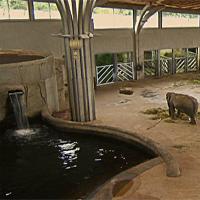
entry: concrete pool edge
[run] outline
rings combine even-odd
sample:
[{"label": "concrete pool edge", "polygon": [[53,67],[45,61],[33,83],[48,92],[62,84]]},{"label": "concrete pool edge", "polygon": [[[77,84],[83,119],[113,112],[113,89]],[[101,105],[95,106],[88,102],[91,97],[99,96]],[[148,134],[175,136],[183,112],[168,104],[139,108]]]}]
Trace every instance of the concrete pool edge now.
[{"label": "concrete pool edge", "polygon": [[107,181],[102,185],[101,185],[92,192],[87,199],[89,200],[93,200],[97,199],[99,200],[103,200],[107,199],[110,200],[116,197],[125,198],[125,197],[133,187],[135,191],[136,190],[135,186],[134,179],[146,171],[164,162],[163,161],[160,157],[158,157],[144,162],[128,169],[116,175]]},{"label": "concrete pool edge", "polygon": [[169,177],[179,177],[181,174],[181,172],[178,161],[163,147],[158,143],[146,137],[140,135],[134,132],[132,132],[113,127],[95,124],[89,123],[85,123],[68,121],[61,119],[53,117],[47,109],[43,109],[41,113],[42,118],[44,122],[51,126],[60,131],[69,132],[71,131],[76,133],[80,133],[89,132],[99,135],[106,136],[110,138],[117,139],[127,142],[137,143],[149,149],[155,153],[158,157],[145,162],[138,165],[122,172],[118,174],[110,179],[105,183],[99,187],[88,197],[93,200],[98,194],[98,199],[104,199],[104,195],[106,194],[113,198],[113,192],[115,189],[116,185],[122,181],[129,182],[134,178],[146,171],[163,162],[166,167],[166,175]]}]

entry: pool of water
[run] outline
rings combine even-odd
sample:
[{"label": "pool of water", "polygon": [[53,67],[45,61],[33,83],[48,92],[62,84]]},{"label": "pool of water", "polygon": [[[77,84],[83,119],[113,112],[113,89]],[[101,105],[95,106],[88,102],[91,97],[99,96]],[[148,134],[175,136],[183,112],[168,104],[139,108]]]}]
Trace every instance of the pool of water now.
[{"label": "pool of water", "polygon": [[67,199],[84,199],[97,187],[116,174],[124,170],[154,157],[153,153],[148,153],[143,149],[120,141],[89,134],[84,134],[80,135],[71,133],[71,134],[59,132],[45,126],[41,125],[29,131],[18,131],[8,130],[0,136],[0,198],[7,199],[13,198],[34,199],[38,198],[42,199],[47,198],[56,199],[60,198]]}]

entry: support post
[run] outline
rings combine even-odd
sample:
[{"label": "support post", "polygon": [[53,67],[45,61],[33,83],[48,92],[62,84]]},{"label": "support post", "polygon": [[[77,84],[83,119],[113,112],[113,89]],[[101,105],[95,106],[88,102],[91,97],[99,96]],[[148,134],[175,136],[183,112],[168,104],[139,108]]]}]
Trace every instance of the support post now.
[{"label": "support post", "polygon": [[188,56],[189,56],[188,52],[188,48],[186,48],[185,51],[185,60],[186,58],[185,63],[185,67],[184,72],[187,72],[188,70]]},{"label": "support post", "polygon": [[113,78],[114,82],[116,82],[118,77],[117,76],[118,70],[117,63],[118,63],[117,59],[117,55],[115,52],[113,55]]},{"label": "support post", "polygon": [[137,71],[136,67],[137,63],[137,47],[136,40],[137,42],[136,37],[136,28],[137,14],[137,10],[133,9],[133,48],[132,61],[133,65],[132,63],[133,78],[135,80],[137,80]]},{"label": "support post", "polygon": [[197,49],[197,62],[198,66],[197,64],[198,69],[196,70],[200,71],[200,48],[198,46]]},{"label": "support post", "polygon": [[172,49],[172,64],[171,69],[172,67],[171,72],[173,74],[177,73],[176,72],[176,62],[175,55],[175,51],[176,50]]},{"label": "support post", "polygon": [[34,7],[33,0],[28,0],[28,5],[29,17],[30,21],[34,21],[35,19],[34,11]]},{"label": "support post", "polygon": [[159,77],[161,76],[161,72],[160,61],[160,50],[156,50],[156,76]]},{"label": "support post", "polygon": [[70,108],[72,116],[72,120],[81,122],[90,121],[96,119],[95,110],[94,87],[94,79],[93,75],[94,61],[94,55],[92,51],[92,42],[91,40],[93,36],[91,28],[91,21],[92,11],[95,5],[96,0],[78,0],[80,1],[72,0],[67,1],[63,0],[57,0],[57,6],[59,11],[61,15],[64,33],[61,35],[64,39],[65,54],[68,79],[69,95]]},{"label": "support post", "polygon": [[163,23],[162,16],[162,11],[159,11],[158,14],[158,28],[161,29],[162,29],[163,25],[162,21]]},{"label": "support post", "polygon": [[10,20],[10,7],[9,0],[6,0],[7,7],[8,11],[8,17]]},{"label": "support post", "polygon": [[143,9],[141,13],[141,15],[139,19],[139,21],[137,25],[137,28],[135,32],[134,41],[135,45],[134,48],[136,49],[134,49],[136,53],[136,68],[138,65],[138,67],[140,66],[141,68],[140,57],[140,49],[139,45],[140,47],[139,41],[140,41],[139,39],[140,33],[144,25],[152,15],[153,15],[157,12],[161,11],[166,7],[162,6],[156,7],[154,6],[150,3],[146,5]]}]

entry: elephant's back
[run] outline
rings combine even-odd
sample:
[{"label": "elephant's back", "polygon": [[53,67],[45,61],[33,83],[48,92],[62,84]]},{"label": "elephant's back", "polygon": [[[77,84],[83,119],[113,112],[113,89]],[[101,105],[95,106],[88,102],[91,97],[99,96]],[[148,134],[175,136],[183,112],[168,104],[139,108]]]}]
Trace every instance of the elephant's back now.
[{"label": "elephant's back", "polygon": [[186,113],[186,114],[190,115],[197,112],[198,107],[198,103],[196,98],[186,95],[181,95],[181,94],[176,96],[174,102],[174,106],[182,112]]}]

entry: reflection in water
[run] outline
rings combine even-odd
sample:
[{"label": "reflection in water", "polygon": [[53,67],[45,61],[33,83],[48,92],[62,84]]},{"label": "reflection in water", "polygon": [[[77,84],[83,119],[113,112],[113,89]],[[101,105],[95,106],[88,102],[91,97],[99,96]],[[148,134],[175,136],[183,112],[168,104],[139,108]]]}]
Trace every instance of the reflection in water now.
[{"label": "reflection in water", "polygon": [[143,150],[130,144],[115,140],[106,138],[89,135],[82,135],[57,132],[45,126],[42,126],[37,128],[29,130],[14,131],[8,130],[0,139],[0,199],[34,199],[38,198],[43,199],[47,198],[80,199],[86,198],[94,189],[119,172],[153,157],[152,154],[147,153]]},{"label": "reflection in water", "polygon": [[13,134],[13,135],[18,136],[29,136],[37,133],[38,132],[34,129],[18,129],[20,130],[15,130]]},{"label": "reflection in water", "polygon": [[70,143],[66,141],[59,140],[59,142],[60,144],[56,146],[59,148],[60,155],[61,154],[59,158],[63,160],[63,165],[65,166],[65,170],[66,169],[76,168],[77,166],[78,165],[73,164],[77,162],[78,152],[80,151],[80,147],[76,146],[79,144],[76,142],[74,142]]}]

